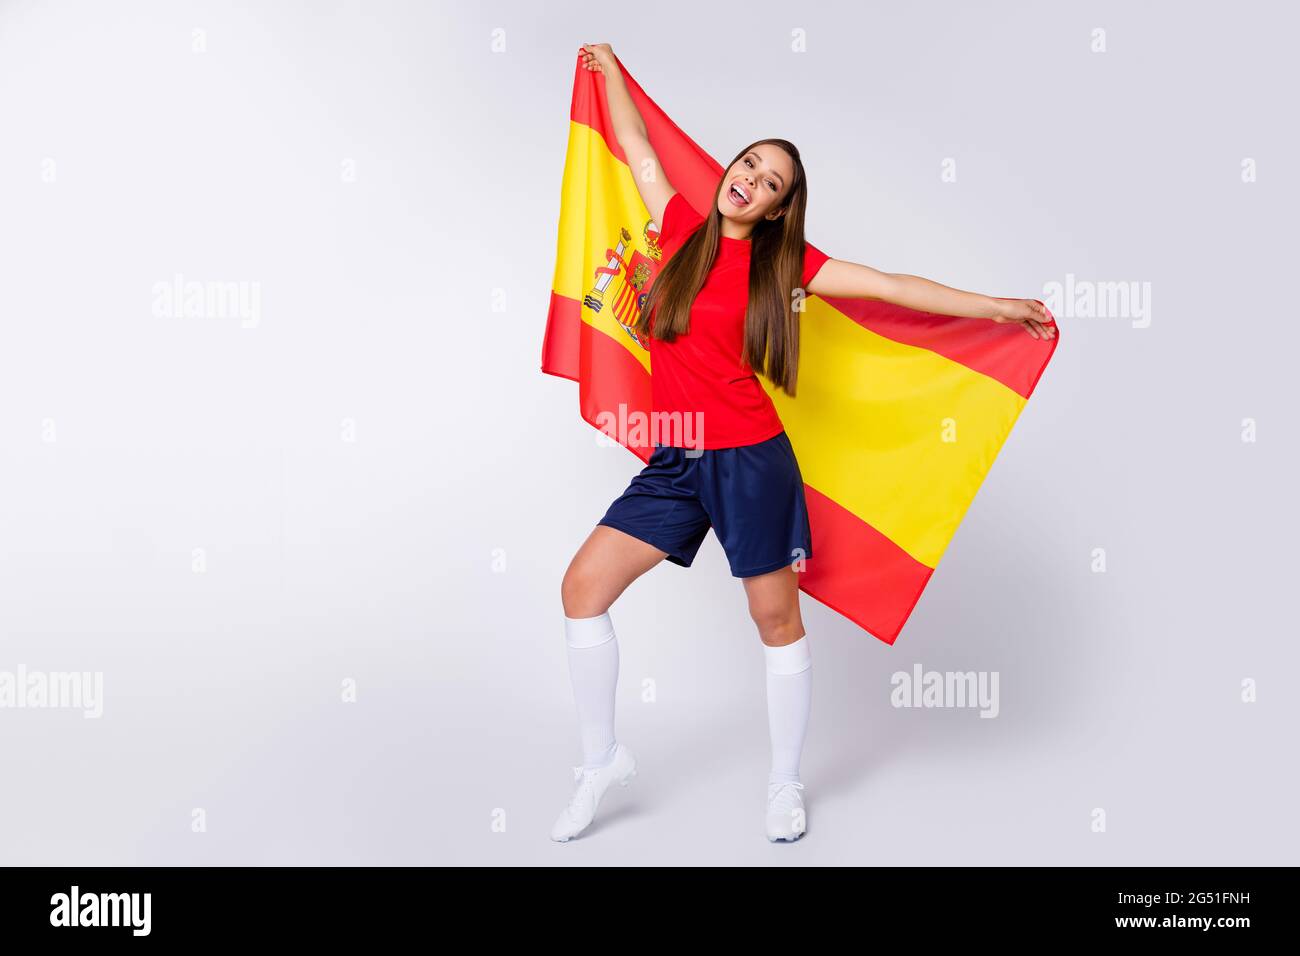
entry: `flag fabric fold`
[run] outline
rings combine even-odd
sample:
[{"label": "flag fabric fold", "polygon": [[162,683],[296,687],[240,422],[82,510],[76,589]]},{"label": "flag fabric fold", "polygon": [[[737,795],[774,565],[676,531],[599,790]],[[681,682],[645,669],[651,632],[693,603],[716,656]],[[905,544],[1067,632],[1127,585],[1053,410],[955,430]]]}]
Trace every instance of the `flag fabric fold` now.
[{"label": "flag fabric fold", "polygon": [[[893,645],[1060,340],[1032,338],[1018,325],[919,312],[873,300],[812,298],[801,316],[798,394],[793,399],[760,375],[791,441],[804,479],[814,551],[800,574],[800,588],[888,644]],[[613,131],[604,96],[604,76],[577,66],[575,76],[560,207],[556,266],[542,351],[541,371],[578,382],[580,415],[647,462],[653,450],[647,433],[627,424],[650,419],[650,354],[627,327],[635,318],[662,261],[657,225],[650,218]],[[669,182],[702,215],[709,211],[723,168],[669,119],[619,65]]]}]

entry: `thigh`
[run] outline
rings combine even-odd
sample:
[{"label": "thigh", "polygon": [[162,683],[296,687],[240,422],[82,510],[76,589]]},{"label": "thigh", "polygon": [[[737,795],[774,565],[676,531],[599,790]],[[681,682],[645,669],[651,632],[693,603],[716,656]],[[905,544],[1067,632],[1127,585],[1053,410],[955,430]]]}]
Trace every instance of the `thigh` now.
[{"label": "thigh", "polygon": [[573,558],[565,575],[562,591],[565,614],[570,617],[591,617],[604,613],[634,580],[667,558],[667,552],[620,530],[599,524],[593,530]]}]

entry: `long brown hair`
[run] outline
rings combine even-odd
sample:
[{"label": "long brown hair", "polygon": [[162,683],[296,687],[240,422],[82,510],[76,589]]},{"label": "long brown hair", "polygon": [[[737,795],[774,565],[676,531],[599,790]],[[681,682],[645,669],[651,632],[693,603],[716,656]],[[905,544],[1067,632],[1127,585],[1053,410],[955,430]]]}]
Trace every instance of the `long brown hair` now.
[{"label": "long brown hair", "polygon": [[[805,173],[797,148],[786,139],[770,138],[757,141],[742,149],[725,169],[729,169],[756,145],[771,144],[783,149],[792,159],[795,174],[783,204],[787,212],[775,220],[761,219],[754,224],[750,239],[750,265],[743,359],[754,371],[765,376],[793,397],[795,393],[799,354],[799,317],[806,292],[800,287],[805,244],[804,223],[807,195]],[[660,269],[633,329],[669,342],[689,330],[690,309],[715,260],[720,242],[722,217],[717,205],[726,181],[725,171],[716,189],[710,213]],[[649,329],[652,312],[655,316],[653,332]]]}]

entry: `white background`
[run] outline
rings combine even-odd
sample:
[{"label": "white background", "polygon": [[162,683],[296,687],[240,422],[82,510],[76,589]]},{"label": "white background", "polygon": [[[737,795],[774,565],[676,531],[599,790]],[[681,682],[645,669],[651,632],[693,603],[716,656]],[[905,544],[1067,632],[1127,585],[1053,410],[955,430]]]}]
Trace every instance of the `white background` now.
[{"label": "white background", "polygon": [[[0,709],[0,862],[25,864],[446,863],[1296,864],[1295,422],[1296,15],[1279,4],[584,4],[337,3],[1,3],[0,28],[0,669],[103,672],[103,717],[56,709]],[[834,256],[994,295],[1039,297],[1053,280],[1151,283],[1151,322],[1060,314],[1061,346],[894,648],[805,596],[816,692],[803,768],[811,829],[795,846],[769,846],[761,831],[768,755],[762,652],[741,591],[711,535],[692,570],[660,565],[613,607],[622,657],[619,734],[642,762],[634,788],[611,797],[589,837],[561,847],[546,839],[581,756],[563,648],[559,583],[570,556],[640,464],[579,420],[575,384],[539,373],[576,47],[607,40],[651,97],[718,160],[763,135],[796,141],[810,174],[809,240]],[[999,673],[1000,715],[891,707],[890,674],[923,668]],[[155,315],[154,285],[184,280],[256,284],[261,310],[251,328],[234,316]]]}]

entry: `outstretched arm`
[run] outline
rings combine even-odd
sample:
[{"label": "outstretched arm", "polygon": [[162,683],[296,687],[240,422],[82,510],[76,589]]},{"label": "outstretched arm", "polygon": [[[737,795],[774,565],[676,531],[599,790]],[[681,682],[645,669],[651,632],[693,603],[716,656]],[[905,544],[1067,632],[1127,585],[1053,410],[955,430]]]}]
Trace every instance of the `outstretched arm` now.
[{"label": "outstretched arm", "polygon": [[1055,322],[1044,305],[1037,300],[994,297],[956,289],[913,275],[885,273],[862,264],[833,259],[824,263],[807,287],[809,293],[824,297],[876,299],[914,310],[943,315],[990,319],[997,322],[1021,323],[1032,337],[1048,339],[1056,336]]},{"label": "outstretched arm", "polygon": [[640,195],[652,219],[661,226],[666,205],[676,191],[663,173],[659,160],[649,141],[645,124],[631,97],[610,44],[584,44],[580,50],[584,65],[589,71],[603,73],[606,98],[615,136],[625,156]]}]

